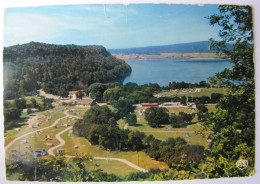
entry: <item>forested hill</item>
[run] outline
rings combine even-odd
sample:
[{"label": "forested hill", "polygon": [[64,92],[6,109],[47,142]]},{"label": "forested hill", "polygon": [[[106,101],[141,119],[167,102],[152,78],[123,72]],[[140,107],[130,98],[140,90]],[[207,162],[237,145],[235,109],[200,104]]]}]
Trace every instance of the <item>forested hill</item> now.
[{"label": "forested hill", "polygon": [[42,88],[49,93],[61,96],[67,96],[69,90],[85,87],[95,82],[103,82],[115,80],[123,78],[131,71],[131,67],[122,60],[118,59],[113,56],[102,46],[86,46],[64,45],[57,45],[31,42],[26,44],[7,47],[4,48],[4,95],[5,99],[11,99]]},{"label": "forested hill", "polygon": [[135,48],[119,49],[110,49],[109,52],[111,52],[113,54],[151,54],[170,53],[215,53],[216,51],[216,49],[209,50],[210,41],[201,41],[199,42],[194,42],[178,44],[167,45],[157,46],[152,46]]}]

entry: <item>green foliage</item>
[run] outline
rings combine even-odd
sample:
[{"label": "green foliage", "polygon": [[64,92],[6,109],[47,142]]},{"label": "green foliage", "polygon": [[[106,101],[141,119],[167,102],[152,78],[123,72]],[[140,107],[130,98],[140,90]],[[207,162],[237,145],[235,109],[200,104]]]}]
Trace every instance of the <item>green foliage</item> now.
[{"label": "green foliage", "polygon": [[160,107],[161,108],[156,107],[153,107],[146,109],[145,114],[145,118],[148,122],[148,123],[151,127],[156,128],[160,127],[160,124],[168,124],[169,122],[169,117],[168,110],[166,108]]},{"label": "green foliage", "polygon": [[116,109],[117,111],[116,113],[117,117],[121,118],[125,117],[128,113],[133,112],[134,108],[133,103],[131,100],[127,99],[121,99],[119,100],[114,102],[113,105]]},{"label": "green foliage", "polygon": [[194,117],[194,115],[185,113],[184,112],[180,112],[179,115],[173,114],[170,116],[170,122],[173,128],[186,128],[186,127],[191,121]]},{"label": "green foliage", "polygon": [[[74,88],[82,88],[96,82],[103,82],[116,80],[125,77],[127,73],[131,72],[131,68],[122,60],[117,59],[107,52],[105,48],[100,46],[85,46],[63,45],[55,45],[32,42],[27,44],[13,46],[4,48],[4,89],[5,87],[4,95],[5,99],[10,99],[24,95],[32,91],[36,91],[36,89],[43,88],[46,92],[64,97],[68,96],[68,92]],[[84,85],[78,85],[79,83]]]},{"label": "green foliage", "polygon": [[30,100],[32,105],[31,107],[33,108],[37,108],[38,106],[36,100],[34,98],[30,98],[32,99]]},{"label": "green foliage", "polygon": [[164,141],[160,141],[156,139],[153,136],[149,135],[151,136],[147,137],[145,141],[146,141],[147,145],[149,145],[147,149],[146,148],[146,153],[151,157],[157,160],[166,162],[169,166],[169,167],[173,168],[177,170],[184,170],[188,171],[192,170],[193,167],[198,166],[198,165],[204,157],[203,152],[204,154],[204,148],[203,146],[193,145],[187,145],[186,141],[182,138],[178,137],[176,139],[172,138],[170,138]]},{"label": "green foliage", "polygon": [[80,99],[82,99],[84,97],[84,93],[82,91],[78,91],[77,93],[76,91],[76,97]]},{"label": "green foliage", "polygon": [[72,182],[85,182],[89,181],[96,182],[105,181],[110,182],[117,181],[121,181],[121,178],[112,174],[108,174],[103,172],[99,169],[88,170],[87,167],[88,163],[93,161],[93,157],[86,153],[84,153],[70,160],[67,159],[63,153],[60,153],[50,159],[38,158],[35,159],[29,152],[24,155],[17,154],[12,156],[7,162],[6,167],[7,178],[10,178],[11,180],[28,181],[37,181]]},{"label": "green foliage", "polygon": [[[224,70],[223,72],[216,74],[215,82],[229,87],[229,94],[221,97],[217,106],[217,112],[210,115],[204,125],[205,129],[212,132],[211,137],[212,141],[210,145],[210,153],[203,166],[204,173],[206,173],[207,177],[215,177],[248,176],[254,169],[255,155],[255,94],[253,54],[252,10],[250,6],[232,6],[224,5],[219,7],[220,13],[209,17],[211,25],[218,25],[222,28],[219,33],[219,34],[223,41],[212,41],[211,46],[217,47],[219,55],[223,53],[230,57],[234,67],[230,70]],[[245,170],[241,171],[236,167],[236,162],[241,159],[248,160],[249,165]],[[233,50],[227,49],[226,42],[233,42]]]},{"label": "green foliage", "polygon": [[[19,107],[20,107],[19,103],[15,103],[11,104],[9,102],[5,101],[4,102],[4,119],[5,125],[6,127],[8,122],[19,118],[22,112],[22,109],[18,108]],[[18,107],[16,106],[17,104],[18,106]]]},{"label": "green foliage", "polygon": [[137,123],[137,118],[136,114],[130,114],[126,115],[125,121],[131,126],[135,126]]},{"label": "green foliage", "polygon": [[115,114],[106,106],[95,106],[88,110],[85,114],[82,120],[78,120],[75,124],[73,128],[73,133],[77,136],[82,136],[88,139],[91,143],[96,145],[100,145],[107,149],[114,150],[139,150],[143,148],[142,139],[145,135],[143,133],[135,132],[131,132],[128,130],[122,130],[118,128],[115,118],[114,119]]}]

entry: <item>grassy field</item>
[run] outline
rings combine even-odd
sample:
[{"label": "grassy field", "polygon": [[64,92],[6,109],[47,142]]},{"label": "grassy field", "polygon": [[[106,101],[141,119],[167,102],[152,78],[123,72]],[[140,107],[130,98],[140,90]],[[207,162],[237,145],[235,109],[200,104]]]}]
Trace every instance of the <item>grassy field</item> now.
[{"label": "grassy field", "polygon": [[[44,130],[43,130],[41,134],[37,135],[34,133],[27,136],[21,139],[22,140],[26,140],[29,142],[21,145],[20,140],[15,142],[10,148],[9,151],[14,149],[22,153],[30,150],[31,149],[27,149],[26,146],[30,146],[32,150],[33,149],[43,149],[48,150],[50,147],[47,146],[48,143],[52,143],[54,146],[59,144],[59,141],[55,139],[55,134],[56,134],[64,129],[65,128],[60,126],[61,122],[65,123],[65,120],[61,120],[57,126],[59,128],[51,128]],[[48,135],[50,136],[52,140],[45,140],[45,136]]]},{"label": "grassy field", "polygon": [[[84,115],[86,111],[90,109],[90,107],[68,107],[70,108],[66,107],[65,110],[68,109],[70,109],[74,111],[72,112],[68,112],[70,115],[80,117],[80,118]],[[78,116],[76,113],[76,112],[80,113]]]},{"label": "grassy field", "polygon": [[208,107],[208,112],[216,112],[217,111],[216,104],[206,104],[207,109]]},{"label": "grassy field", "polygon": [[111,174],[115,174],[119,176],[125,176],[131,173],[136,172],[138,171],[129,166],[123,163],[117,161],[109,160],[94,160],[90,162],[89,161],[87,167],[89,170],[93,170],[99,168],[97,169],[101,169],[105,172]]},{"label": "grassy field", "polygon": [[[154,168],[168,168],[166,163],[157,161],[149,157],[143,151],[137,152],[129,151],[127,152],[111,151],[106,150],[99,146],[91,145],[89,141],[82,137],[75,137],[69,130],[60,136],[65,140],[66,144],[58,149],[63,149],[67,155],[75,155],[88,152],[95,157],[108,157],[125,159],[147,170]],[[148,125],[143,114],[139,114],[139,111],[143,108],[137,108],[136,113],[138,120],[137,126],[128,126],[128,129],[141,131],[148,135],[150,134],[154,135],[156,139],[163,140],[167,139],[170,137],[176,138],[177,137],[182,137],[190,144],[202,145],[206,147],[209,145],[206,139],[200,136],[195,133],[200,127],[198,123],[192,125],[188,128],[173,128],[169,125],[164,125],[160,128],[153,128]],[[14,149],[21,152],[31,151],[25,147],[29,145],[33,149],[43,149],[48,150],[47,143],[52,143],[54,146],[60,143],[55,139],[55,135],[66,128],[61,124],[69,124],[69,118],[64,118],[57,123],[57,128],[51,128],[44,130],[40,135],[31,134],[21,139],[22,140],[26,140],[29,142],[21,145],[20,140],[15,142],[10,148],[7,153],[7,155]],[[7,134],[5,138],[5,145],[15,138],[28,132],[43,128],[49,126],[57,119],[65,116],[63,112],[60,112],[61,109],[67,110],[74,109],[71,115],[80,117],[90,108],[64,107],[59,107],[49,111],[37,113],[43,117],[38,120],[42,124],[37,128],[32,129],[27,126],[22,126],[20,131],[11,130],[7,131]],[[120,176],[124,176],[132,172],[136,172],[138,171],[118,161],[96,160],[94,162],[89,164],[90,169],[94,169],[96,163],[99,168],[108,173],[113,173]],[[179,112],[191,113],[191,109],[184,107],[177,107],[175,108],[169,108],[169,113],[179,114]],[[125,128],[125,120],[119,120],[118,123],[120,128]],[[216,110],[215,105],[207,105],[210,112]],[[53,139],[46,142],[45,138],[47,134]],[[46,122],[46,117],[48,117],[51,116],[50,120]],[[74,145],[78,145],[78,149],[74,149]],[[79,115],[75,115],[74,112],[79,112]],[[146,132],[151,131],[153,132]]]},{"label": "grassy field", "polygon": [[175,92],[177,91],[163,91],[157,94],[154,95],[165,96],[165,97],[168,96],[176,96],[176,95],[180,97],[183,96],[199,97],[206,96],[211,96],[212,93],[214,93],[227,94],[227,90],[223,88],[202,88],[200,92],[187,92],[187,90],[182,90],[177,93]]},{"label": "grassy field", "polygon": [[[44,111],[36,114],[43,115],[43,117],[47,117],[46,118],[42,118],[36,121],[40,122],[40,126],[38,128],[34,128],[32,129],[27,126],[29,125],[24,125],[25,122],[20,122],[21,124],[20,129],[21,127],[20,131],[16,131],[15,129],[9,130],[6,131],[5,141],[5,145],[6,145],[12,140],[15,138],[20,136],[26,133],[39,129],[49,126],[57,119],[65,116],[64,113],[60,112],[61,107],[59,108],[55,108],[54,111],[53,109],[51,114],[50,111]],[[48,121],[46,121],[46,119],[48,116],[51,116],[51,119]],[[36,113],[32,114],[33,115]]]},{"label": "grassy field", "polygon": [[[89,153],[94,156],[97,157],[108,157],[125,159],[143,168],[148,170],[152,168],[168,168],[168,167],[165,163],[157,161],[152,159],[148,156],[142,151],[138,152],[128,151],[129,152],[110,151],[100,148],[102,147],[91,145],[88,140],[82,137],[76,137],[72,135],[68,136],[68,135],[69,134],[65,133],[60,136],[64,139],[66,143],[66,144],[61,148],[65,150],[66,154],[71,155],[75,155],[81,153]],[[108,170],[110,169],[112,173],[117,173],[117,169],[116,167],[114,171],[114,168],[107,164],[107,168],[109,166]],[[74,149],[74,145],[78,145],[79,147],[78,149]]]},{"label": "grassy field", "polygon": [[[135,130],[143,132],[147,135],[152,135],[156,138],[160,140],[165,140],[171,137],[175,138],[177,137],[181,137],[185,139],[189,144],[208,146],[208,143],[205,138],[202,137],[194,133],[200,129],[200,127],[199,123],[194,124],[190,125],[190,128],[172,128],[171,125],[163,125],[159,128],[153,128],[148,125],[145,119],[145,115],[144,114],[140,115],[138,112],[143,108],[137,108],[136,111],[136,115],[138,119],[137,124],[136,126],[128,126],[127,128],[131,130]],[[169,109],[169,113],[173,113],[178,114],[181,112],[190,113],[191,111],[192,110],[186,107],[177,107],[175,108],[167,108]],[[126,123],[125,121],[121,119],[116,123],[118,123],[120,128],[122,129],[124,128]],[[197,116],[192,120],[197,123]]]}]

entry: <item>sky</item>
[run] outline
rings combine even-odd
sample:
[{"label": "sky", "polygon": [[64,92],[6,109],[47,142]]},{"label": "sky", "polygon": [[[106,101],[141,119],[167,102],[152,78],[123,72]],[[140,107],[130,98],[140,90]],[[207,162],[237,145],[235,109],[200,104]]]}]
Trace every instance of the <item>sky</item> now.
[{"label": "sky", "polygon": [[90,5],[74,5],[52,6],[29,7],[11,8],[7,8],[4,17],[4,47],[8,46],[27,43],[32,41],[55,44],[96,45],[103,45],[108,49],[142,47],[146,46],[165,45],[179,43],[183,43],[209,40],[209,38],[218,39],[218,27],[213,27],[209,25],[209,21],[206,17],[218,12],[218,5],[208,5],[200,6],[196,5],[160,4],[131,4],[126,6],[121,4],[113,5]]}]

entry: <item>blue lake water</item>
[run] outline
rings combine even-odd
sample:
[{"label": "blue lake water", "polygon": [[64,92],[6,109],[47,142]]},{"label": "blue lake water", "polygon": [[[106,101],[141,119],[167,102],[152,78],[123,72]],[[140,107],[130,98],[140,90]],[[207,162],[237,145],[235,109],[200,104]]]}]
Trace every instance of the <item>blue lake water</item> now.
[{"label": "blue lake water", "polygon": [[217,73],[222,71],[226,68],[230,68],[233,66],[228,59],[151,59],[147,60],[125,60],[130,65],[132,69],[132,73],[126,77],[123,83],[132,82],[139,84],[153,83],[157,83],[162,86],[168,86],[169,82],[175,81],[180,83],[181,81],[194,83],[202,81],[207,81],[208,78],[215,75]]}]

